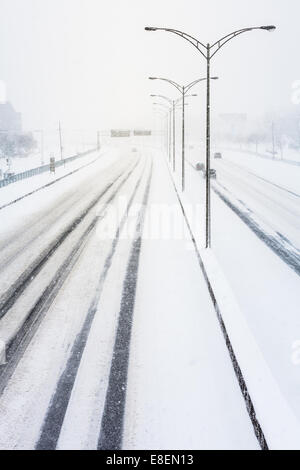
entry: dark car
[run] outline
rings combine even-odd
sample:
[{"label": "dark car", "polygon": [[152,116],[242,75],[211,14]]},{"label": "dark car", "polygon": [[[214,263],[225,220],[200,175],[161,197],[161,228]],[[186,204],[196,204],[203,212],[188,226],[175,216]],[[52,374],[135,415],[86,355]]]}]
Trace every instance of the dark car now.
[{"label": "dark car", "polygon": [[222,159],[222,154],[220,152],[216,152],[214,155],[214,158],[217,159]]},{"label": "dark car", "polygon": [[[210,169],[210,178],[212,179],[216,179],[217,175],[217,174],[215,169]],[[206,178],[206,171],[203,172],[203,177]]]},{"label": "dark car", "polygon": [[199,171],[204,171],[205,169],[205,165],[202,163],[197,163],[196,166],[196,170]]}]

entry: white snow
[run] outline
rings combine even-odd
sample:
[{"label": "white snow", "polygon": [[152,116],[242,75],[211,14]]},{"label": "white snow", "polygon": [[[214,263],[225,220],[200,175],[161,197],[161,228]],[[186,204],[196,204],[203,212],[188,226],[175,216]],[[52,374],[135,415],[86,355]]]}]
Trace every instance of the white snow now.
[{"label": "white snow", "polygon": [[[247,374],[247,384],[252,393],[252,397],[257,405],[259,416],[269,413],[273,420],[268,419],[262,420],[263,428],[266,432],[269,445],[274,448],[300,446],[297,440],[300,415],[298,392],[300,384],[299,367],[292,360],[293,346],[300,336],[299,309],[299,276],[266,246],[249,228],[219,197],[212,193],[212,251],[218,267],[218,273],[224,276],[231,292],[239,306],[240,318],[238,323],[234,322],[228,332],[230,337],[236,333],[238,340],[236,344],[238,360],[242,359],[247,343],[247,338],[254,338],[253,351],[258,350],[266,364],[263,366],[261,361],[252,364],[252,353],[245,354],[245,370]],[[197,203],[202,211],[201,218],[203,222],[202,227],[192,217],[190,221],[200,248],[204,247],[205,193],[205,182],[201,174],[187,164],[187,192],[181,196],[186,208]],[[272,379],[264,389],[258,382],[257,372],[261,366],[269,369],[276,384],[273,389],[272,398],[265,391],[271,389]],[[236,186],[230,185],[231,200],[238,204],[248,192],[247,182],[244,178],[243,185]],[[254,193],[250,206],[254,217],[261,216],[261,202],[259,193],[255,200]],[[269,174],[261,173],[267,179],[276,181],[277,169],[277,162],[270,162]],[[217,172],[217,185],[223,183],[222,172]],[[274,208],[270,213],[274,221],[278,221],[278,214]],[[281,228],[283,235],[288,227],[281,220]],[[218,168],[218,162],[214,160],[212,166]],[[287,187],[295,189],[285,179]],[[248,330],[243,328],[243,321],[248,325]],[[226,151],[224,161],[220,165],[226,166]],[[224,278],[220,285],[226,287]],[[294,170],[298,171],[297,167],[288,167]],[[241,170],[240,175],[242,180],[244,174]],[[237,324],[241,326],[241,330],[237,329]],[[206,263],[207,270],[211,264]],[[277,398],[273,397],[276,390]],[[179,189],[179,177],[177,182]],[[270,374],[266,374],[270,379]]]},{"label": "white snow", "polygon": [[[259,449],[219,323],[164,160],[159,151],[148,148],[151,141],[132,140],[104,153],[91,165],[1,211],[0,241],[2,262],[18,252],[9,275],[0,277],[2,290],[45,245],[66,225],[127,161],[134,161],[131,144],[139,148],[139,154],[154,160],[154,171],[141,254],[130,356],[123,449]],[[258,418],[271,449],[300,448],[299,362],[293,360],[300,337],[299,302],[299,276],[278,257],[213,192],[212,197],[212,251],[203,250],[205,210],[205,180],[187,163],[187,191],[181,197],[217,299],[228,333],[248,387]],[[86,244],[72,272],[46,315],[0,399],[0,449],[34,449],[53,393],[94,294],[98,278],[112,241],[100,239],[95,231]],[[102,292],[98,308],[82,359],[59,439],[58,449],[96,449],[104,405],[122,289],[130,247],[127,237],[122,237]],[[296,245],[297,233],[297,203],[287,195],[283,197],[284,208],[275,210],[282,190],[259,180],[258,176],[293,192],[299,192],[298,167],[248,156],[237,161],[236,153],[224,153],[224,161],[215,162],[218,173],[217,185],[226,186],[232,200],[245,203],[268,229],[275,231],[277,223]],[[30,291],[1,323],[7,337],[38,295],[75,241],[75,233],[34,281]],[[50,175],[41,176],[0,189],[0,198],[7,202],[44,184],[43,178]],[[132,190],[136,178],[132,178],[121,192],[120,197]],[[284,221],[291,202],[296,213]],[[94,159],[96,154],[76,161],[76,165]],[[267,194],[273,202],[268,208],[265,203]],[[33,245],[29,238],[41,231]],[[175,179],[179,188],[180,170]],[[141,191],[135,202],[141,203]],[[187,159],[197,161],[191,153]],[[0,359],[4,359],[0,343]],[[134,212],[128,219],[135,221]]]},{"label": "white snow", "polygon": [[[145,239],[142,247],[130,361],[127,403],[123,449],[257,449],[258,445],[245,406],[206,285],[194,250],[190,249],[189,240],[157,240]],[[177,205],[177,214],[183,218],[163,160],[155,158],[154,177],[149,204]]]}]

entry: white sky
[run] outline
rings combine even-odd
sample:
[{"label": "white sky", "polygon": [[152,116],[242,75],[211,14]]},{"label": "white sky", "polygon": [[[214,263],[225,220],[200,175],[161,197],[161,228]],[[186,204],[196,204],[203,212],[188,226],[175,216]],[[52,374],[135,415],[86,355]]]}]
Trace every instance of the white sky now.
[{"label": "white sky", "polygon": [[[23,115],[26,128],[52,127],[60,119],[66,127],[75,129],[146,126],[152,122],[152,108],[149,93],[176,95],[167,84],[146,80],[149,75],[161,76],[187,83],[205,74],[205,63],[200,54],[184,40],[168,33],[148,33],[143,30],[146,25],[170,27],[180,29],[197,37],[203,42],[212,42],[227,33],[243,27],[275,24],[278,30],[271,34],[260,31],[245,34],[229,43],[213,61],[213,74],[219,75],[220,81],[213,84],[213,108],[217,113],[234,112],[259,113],[291,105],[292,82],[300,79],[300,63],[298,49],[300,42],[299,20],[300,16],[300,0],[51,0],[0,0],[0,80],[6,82],[8,98]],[[188,109],[191,115],[197,117],[203,112],[204,98],[204,86],[196,88],[199,96]]]}]

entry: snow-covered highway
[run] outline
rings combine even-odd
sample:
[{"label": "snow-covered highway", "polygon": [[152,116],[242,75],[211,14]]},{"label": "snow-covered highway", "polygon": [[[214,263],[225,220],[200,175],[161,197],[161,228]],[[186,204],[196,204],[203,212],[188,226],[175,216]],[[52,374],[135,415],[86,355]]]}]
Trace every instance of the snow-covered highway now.
[{"label": "snow-covered highway", "polygon": [[[217,170],[218,180],[219,184],[238,199],[267,225],[275,232],[279,233],[283,237],[289,240],[295,247],[300,248],[300,183],[298,193],[289,189],[274,183],[269,179],[267,174],[265,179],[236,163],[229,160],[214,160],[213,165]],[[300,172],[299,168],[294,168],[294,172]]]},{"label": "snow-covered highway", "polygon": [[[249,294],[246,283],[260,280],[250,263],[262,250],[269,250],[231,210],[215,194],[213,198],[213,252],[207,255],[202,252],[204,179],[190,165],[187,170],[187,191],[184,196],[176,191],[165,159],[149,140],[136,139],[120,145],[100,154],[93,162],[76,173],[1,210],[0,257],[2,268],[0,275],[0,297],[1,307],[0,330],[3,363],[0,367],[0,449],[254,449],[296,445],[291,430],[283,435],[282,428],[288,424],[297,430],[299,411],[296,401],[286,396],[293,410],[286,415],[280,425],[274,428],[274,410],[285,410],[285,383],[290,391],[297,386],[296,368],[287,367],[266,337],[270,334],[286,348],[290,332],[289,325],[297,325],[296,310],[288,312],[290,320],[278,327],[279,317],[273,319],[271,329],[267,308],[262,318],[262,299],[256,286]],[[295,298],[298,276],[271,252],[263,256],[268,269],[277,264],[283,280],[287,275]],[[186,210],[191,202],[195,216],[188,226],[178,196]],[[209,271],[218,262],[228,281],[222,281]],[[264,411],[267,386],[272,388],[274,403]],[[243,233],[244,246],[235,254],[236,240]],[[276,274],[273,268],[273,277],[263,284],[266,289],[274,287]],[[231,228],[230,235],[221,228],[225,217]],[[235,325],[230,320],[230,310],[236,314]],[[247,276],[241,265],[243,261],[248,268]],[[270,360],[277,354],[279,363]],[[245,360],[244,347],[250,351]],[[279,302],[274,296],[272,308]]]},{"label": "snow-covered highway", "polygon": [[[253,337],[282,395],[298,422],[300,421],[300,410],[298,397],[299,383],[299,363],[296,359],[300,335],[299,312],[299,273],[297,274],[299,250],[286,239],[276,235],[273,222],[284,238],[286,226],[288,233],[291,226],[284,223],[285,212],[277,214],[274,203],[272,212],[268,213],[266,202],[271,198],[276,198],[282,190],[271,184],[281,185],[286,189],[297,194],[299,183],[299,169],[280,162],[267,161],[251,156],[245,157],[237,152],[231,153],[224,151],[222,164],[212,159],[212,167],[219,168],[228,166],[228,173],[217,172],[217,181],[213,181],[212,206],[212,251],[240,307],[240,316],[246,323],[246,328]],[[201,172],[197,172],[192,165],[187,165],[187,189],[183,200],[187,206],[199,204],[199,216],[202,221],[205,216],[205,182]],[[249,184],[259,184],[260,193],[264,193],[263,178],[269,179],[266,183],[266,196],[260,194],[256,195],[248,186],[248,179],[244,176],[250,170],[260,177],[249,177]],[[198,221],[190,218],[196,238],[202,247],[204,238],[204,229]],[[244,348],[247,336],[242,335],[237,342],[236,349],[241,352]],[[227,176],[233,161],[243,168],[234,168],[234,177]],[[258,371],[253,370],[252,376],[247,379],[248,386],[251,386],[251,381],[260,377]],[[264,399],[263,410],[267,409],[272,400],[271,394]],[[279,430],[281,418],[273,421],[273,429]],[[273,405],[274,417],[279,411],[275,399]],[[289,216],[292,226],[298,222],[295,217]],[[291,443],[291,435],[295,434],[291,425],[288,430],[291,434],[288,439]],[[282,195],[283,202],[286,206],[289,196]],[[277,439],[283,447],[283,435],[286,431]],[[248,368],[252,364],[248,350]],[[264,420],[265,433],[268,426],[268,420]],[[243,183],[238,185],[238,172]],[[190,155],[189,162],[198,161]],[[296,267],[290,262],[290,258],[296,262]],[[265,213],[270,226],[263,218]],[[261,395],[263,387],[257,389]],[[297,198],[293,196],[294,205]]]},{"label": "snow-covered highway", "polygon": [[[158,205],[177,206],[177,216],[184,222],[172,183],[163,162],[155,158],[152,176],[152,151],[143,148],[136,154],[126,147],[109,153],[81,172],[5,209],[8,223],[1,230],[1,301],[0,335],[6,347],[7,361],[0,369],[1,398],[0,448],[36,449],[151,448],[259,448],[231,362],[195,252],[188,240],[156,240],[140,238],[148,198],[149,209]],[[129,220],[137,232],[133,239],[122,235],[122,227],[118,227],[113,240],[101,238],[101,224],[105,223],[107,204],[117,204],[121,197],[128,201],[121,224]],[[26,223],[19,215],[26,214]]]}]

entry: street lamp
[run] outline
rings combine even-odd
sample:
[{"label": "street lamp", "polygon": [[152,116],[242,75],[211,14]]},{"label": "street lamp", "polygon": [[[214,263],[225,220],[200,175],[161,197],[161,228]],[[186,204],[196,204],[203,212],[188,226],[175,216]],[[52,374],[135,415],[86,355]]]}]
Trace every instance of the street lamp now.
[{"label": "street lamp", "polygon": [[155,105],[155,110],[161,112],[159,113],[163,113],[165,118],[166,118],[165,135],[166,135],[165,144],[166,150],[168,150],[169,156],[169,161],[171,161],[171,152],[170,148],[171,136],[170,131],[171,133],[171,124],[170,126],[171,121],[171,117],[170,115],[171,111],[171,107],[166,104],[155,102],[153,102],[154,107]]},{"label": "street lamp", "polygon": [[[176,158],[175,153],[176,155],[175,147],[176,143],[175,136],[176,127],[175,114],[175,110],[179,107],[178,105],[181,100],[181,98],[176,100],[172,100],[169,98],[162,95],[158,95],[152,94],[149,96],[154,97],[156,97],[161,98],[166,100],[171,104],[170,111],[170,121],[169,133],[170,137],[169,142],[169,161],[171,162],[171,127],[172,113],[173,115],[173,170],[175,173],[176,167]],[[199,96],[196,94],[188,94],[190,95],[185,95],[185,98]],[[188,106],[188,103],[185,103],[184,106]],[[159,103],[154,103],[157,104],[161,104]],[[157,78],[153,78],[151,79],[155,79]]]},{"label": "street lamp", "polygon": [[[172,135],[172,118],[173,100],[163,95],[161,95],[151,94],[150,97],[154,98],[158,98],[163,99],[169,103],[169,131],[168,129],[169,135],[169,146],[168,150],[169,156],[169,162],[171,162],[171,155]],[[175,136],[172,137],[175,139]]]},{"label": "street lamp", "polygon": [[276,27],[272,25],[266,25],[268,26],[253,27],[241,29],[233,32],[223,37],[214,43],[205,45],[197,39],[190,35],[179,30],[168,28],[146,27],[145,31],[166,31],[175,34],[191,43],[200,53],[203,56],[207,63],[207,98],[206,141],[206,248],[211,248],[211,222],[210,179],[210,61],[224,45],[234,38],[246,32],[249,32],[255,30],[262,30],[270,32],[274,31]]},{"label": "street lamp", "polygon": [[[182,111],[182,192],[186,191],[185,190],[185,99],[189,96],[198,96],[196,95],[186,95],[194,86],[200,82],[208,80],[206,78],[202,78],[195,80],[186,86],[183,86],[172,80],[164,78],[156,77],[149,77],[150,80],[160,80],[169,83],[177,89],[181,93],[183,106]],[[208,79],[214,80],[218,79],[218,77],[212,77]]]}]

